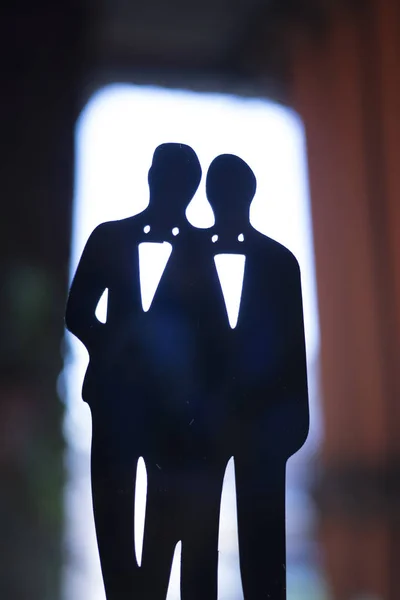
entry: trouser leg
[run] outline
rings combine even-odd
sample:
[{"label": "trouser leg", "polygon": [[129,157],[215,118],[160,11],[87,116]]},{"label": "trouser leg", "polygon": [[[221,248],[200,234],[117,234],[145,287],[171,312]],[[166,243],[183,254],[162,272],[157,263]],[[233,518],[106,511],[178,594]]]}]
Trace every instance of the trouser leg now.
[{"label": "trouser leg", "polygon": [[108,452],[107,441],[100,436],[97,437],[94,423],[91,464],[93,506],[97,539],[107,600],[132,600],[135,596],[139,582],[139,571],[135,556],[134,543],[134,505],[136,473],[138,454],[123,452],[121,456],[114,452]]},{"label": "trouser leg", "polygon": [[167,594],[175,546],[180,538],[179,524],[180,512],[177,504],[178,500],[172,475],[164,470],[159,470],[157,466],[149,461],[146,462],[148,481],[142,560],[143,580],[143,599],[148,600],[165,600]]},{"label": "trouser leg", "polygon": [[187,479],[185,521],[182,548],[181,581],[181,600],[217,600],[218,578],[218,544],[220,508],[224,471],[224,465],[216,467],[211,467],[202,472],[194,471]]},{"label": "trouser leg", "polygon": [[263,460],[240,456],[235,459],[240,564],[244,596],[245,600],[286,600],[286,557],[285,534],[285,462],[266,458]]}]

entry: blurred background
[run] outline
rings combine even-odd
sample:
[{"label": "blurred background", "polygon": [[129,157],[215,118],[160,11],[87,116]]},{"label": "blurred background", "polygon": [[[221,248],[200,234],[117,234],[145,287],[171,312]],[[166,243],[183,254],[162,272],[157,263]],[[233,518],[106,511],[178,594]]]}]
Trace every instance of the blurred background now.
[{"label": "blurred background", "polygon": [[[400,593],[397,570],[400,554],[400,439],[398,435],[400,386],[400,231],[399,108],[400,6],[396,0],[212,0],[161,2],[157,0],[39,1],[32,5],[24,1],[1,8],[2,110],[0,256],[1,263],[0,410],[0,598],[7,600],[103,599],[93,532],[88,475],[89,417],[78,394],[86,357],[64,334],[63,316],[69,280],[87,234],[103,218],[119,218],[143,209],[149,197],[143,184],[154,146],[166,140],[193,144],[205,169],[218,152],[234,152],[248,160],[261,184],[252,209],[252,225],[293,249],[301,262],[305,304],[309,376],[313,418],[311,439],[288,467],[288,600],[398,600]],[[235,566],[235,535],[231,530],[234,483],[228,469],[223,507],[224,589],[223,599],[243,598]],[[121,168],[104,169],[114,159]]]}]

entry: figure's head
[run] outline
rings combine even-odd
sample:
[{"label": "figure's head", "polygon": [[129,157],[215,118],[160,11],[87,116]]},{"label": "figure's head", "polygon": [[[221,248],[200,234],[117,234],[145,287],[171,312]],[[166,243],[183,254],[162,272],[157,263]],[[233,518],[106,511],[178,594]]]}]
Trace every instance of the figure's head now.
[{"label": "figure's head", "polygon": [[215,158],[210,165],[207,176],[206,185],[207,197],[211,205],[215,215],[216,222],[220,221],[239,223],[243,222],[243,220],[248,221],[249,209],[256,190],[256,179],[254,174],[250,167],[240,158],[234,155],[228,154],[223,154]]},{"label": "figure's head", "polygon": [[199,185],[201,178],[201,169],[199,161],[195,152],[191,147],[183,144],[175,143],[166,143],[157,147],[153,155],[153,159],[148,178],[150,190],[150,200],[153,205],[157,205],[157,210],[164,210],[170,213],[183,213],[194,195]]}]

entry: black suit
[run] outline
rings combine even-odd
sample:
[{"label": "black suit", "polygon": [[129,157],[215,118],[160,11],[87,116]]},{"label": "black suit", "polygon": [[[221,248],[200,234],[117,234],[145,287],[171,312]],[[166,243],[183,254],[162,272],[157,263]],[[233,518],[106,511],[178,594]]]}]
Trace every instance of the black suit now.
[{"label": "black suit", "polygon": [[226,336],[226,345],[230,350],[230,418],[224,439],[235,462],[240,560],[245,600],[264,598],[284,600],[286,596],[285,519],[285,467],[287,459],[302,446],[307,436],[309,420],[305,350],[300,275],[296,259],[286,248],[248,226],[244,232],[244,242],[216,227],[215,232],[219,237],[214,246],[216,253],[240,253],[246,256],[242,295],[237,326]]},{"label": "black suit", "polygon": [[147,574],[146,590],[152,590],[147,598],[165,599],[174,547],[182,539],[182,599],[217,598],[218,531],[220,499],[226,459],[221,436],[227,409],[220,403],[227,398],[220,390],[226,379],[226,350],[223,345],[228,325],[222,296],[214,264],[209,232],[197,230],[188,224],[175,239],[172,253],[148,314],[148,326],[152,333],[146,337],[153,341],[154,373],[160,383],[158,414],[162,418],[158,441],[146,457],[148,472],[148,492],[143,557],[143,566]]},{"label": "black suit", "polygon": [[[92,448],[92,493],[97,535],[104,581],[108,600],[128,599],[140,589],[148,599],[165,600],[174,546],[182,539],[182,597],[192,600],[196,598],[217,598],[218,530],[220,498],[224,471],[227,459],[221,434],[225,428],[227,395],[221,391],[227,380],[225,338],[229,326],[213,259],[213,248],[207,233],[184,223],[177,238],[169,234],[173,249],[148,313],[142,311],[139,278],[138,246],[140,242],[163,241],[157,236],[143,234],[143,227],[152,221],[146,212],[136,217],[100,225],[89,238],[72,284],[66,314],[67,327],[88,347],[90,358],[82,395],[91,407],[93,425]],[[142,568],[139,569],[134,553],[134,519],[133,510],[136,467],[139,456],[144,456],[148,477],[148,486]],[[107,323],[102,325],[95,317],[96,305],[106,287],[108,291]]]},{"label": "black suit", "polygon": [[[104,223],[96,228],[87,242],[71,287],[67,306],[66,319],[67,328],[82,341],[91,355],[82,390],[83,399],[90,405],[92,416],[92,442],[91,465],[93,503],[97,537],[104,581],[108,600],[129,599],[138,588],[139,570],[134,551],[134,501],[137,459],[144,454],[150,441],[147,431],[152,420],[152,408],[149,402],[146,385],[151,377],[146,364],[142,347],[144,326],[140,292],[138,246],[145,237],[143,230],[149,219],[146,211],[138,216],[119,221]],[[95,316],[96,304],[107,287],[108,291],[107,321],[104,325]]]}]

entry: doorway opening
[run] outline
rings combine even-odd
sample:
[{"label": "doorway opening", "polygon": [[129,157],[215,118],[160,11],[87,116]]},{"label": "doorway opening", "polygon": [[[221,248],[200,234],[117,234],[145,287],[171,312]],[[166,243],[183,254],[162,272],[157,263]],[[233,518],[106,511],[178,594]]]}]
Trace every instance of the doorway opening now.
[{"label": "doorway opening", "polygon": [[[82,112],[76,126],[76,172],[73,232],[70,274],[72,278],[87,238],[99,223],[131,216],[142,211],[149,201],[147,175],[154,150],[160,143],[177,142],[190,145],[198,155],[203,171],[202,182],[187,210],[187,218],[195,227],[212,227],[214,216],[206,198],[204,181],[209,164],[219,153],[237,154],[249,164],[257,177],[257,191],[251,207],[250,221],[255,228],[289,248],[297,258],[301,267],[312,424],[309,440],[300,452],[289,461],[287,484],[287,541],[288,597],[292,600],[304,598],[320,598],[319,570],[313,537],[313,508],[307,492],[309,465],[321,434],[318,406],[317,372],[319,339],[312,233],[306,173],[304,133],[300,119],[290,110],[262,99],[243,99],[231,96],[168,90],[124,85],[105,86],[92,97]],[[90,411],[81,399],[81,387],[88,360],[87,352],[78,341],[68,334],[66,434],[69,446],[68,455],[69,482],[66,493],[68,562],[65,576],[64,599],[83,598],[90,600],[101,600],[105,598],[97,550],[91,500],[89,459],[91,434]],[[220,527],[219,600],[239,600],[243,597],[238,569],[235,491],[232,460],[225,475]],[[144,518],[145,502],[145,472],[142,464],[139,474],[137,503],[139,520]],[[179,599],[179,581],[174,563],[168,599]],[[228,300],[238,284],[223,276]],[[104,320],[105,297],[97,310]]]}]

